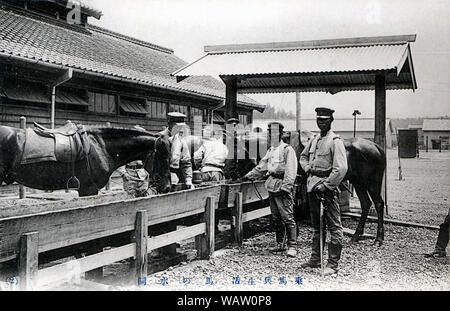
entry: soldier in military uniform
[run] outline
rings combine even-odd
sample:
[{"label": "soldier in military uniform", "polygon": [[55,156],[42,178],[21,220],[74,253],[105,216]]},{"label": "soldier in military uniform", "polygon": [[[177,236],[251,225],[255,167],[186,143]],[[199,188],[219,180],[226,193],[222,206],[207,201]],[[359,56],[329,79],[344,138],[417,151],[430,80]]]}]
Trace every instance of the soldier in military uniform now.
[{"label": "soldier in military uniform", "polygon": [[[347,163],[346,152],[343,141],[331,129],[331,125],[334,119],[333,116],[334,110],[326,108],[316,108],[317,124],[321,132],[314,137],[307,145],[300,157],[300,164],[303,169],[308,175],[307,185],[307,189],[310,205],[310,212],[314,233],[312,243],[312,251],[310,260],[300,266],[305,267],[320,268],[320,230],[324,230],[320,226],[320,198],[324,198],[324,216],[331,238],[328,247],[328,262],[324,272],[325,275],[335,274],[338,270],[338,263],[341,256],[343,237],[343,230],[340,217],[339,198],[339,191],[338,187],[344,178],[347,172]],[[326,230],[323,235],[325,244]]]},{"label": "soldier in military uniform", "polygon": [[297,159],[294,149],[282,140],[284,127],[281,123],[273,122],[268,125],[271,144],[270,148],[257,166],[242,179],[247,180],[255,180],[267,174],[270,175],[266,181],[265,186],[269,193],[269,198],[272,218],[272,222],[275,228],[277,246],[271,249],[272,252],[282,252],[285,250],[284,241],[287,237],[287,242],[288,248],[286,254],[290,257],[296,257],[297,253],[297,228],[293,213],[293,188],[298,166]]},{"label": "soldier in military uniform", "polygon": [[171,148],[170,170],[171,174],[171,182],[173,186],[183,182],[188,188],[193,189],[195,188],[192,182],[192,177],[193,175],[192,170],[191,155],[187,144],[183,138],[187,136],[189,128],[185,122],[186,117],[184,114],[177,112],[171,112],[168,114],[169,120],[169,124]]}]

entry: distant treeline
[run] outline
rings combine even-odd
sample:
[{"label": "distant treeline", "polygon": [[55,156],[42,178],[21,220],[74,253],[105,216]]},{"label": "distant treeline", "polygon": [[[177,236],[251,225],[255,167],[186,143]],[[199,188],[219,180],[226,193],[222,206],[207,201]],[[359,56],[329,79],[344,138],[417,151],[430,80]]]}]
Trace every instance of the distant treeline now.
[{"label": "distant treeline", "polygon": [[295,119],[295,114],[292,112],[288,112],[283,109],[277,109],[269,104],[266,104],[266,107],[263,113],[260,113],[256,111],[254,113],[254,119],[285,119],[283,120],[290,119]]}]

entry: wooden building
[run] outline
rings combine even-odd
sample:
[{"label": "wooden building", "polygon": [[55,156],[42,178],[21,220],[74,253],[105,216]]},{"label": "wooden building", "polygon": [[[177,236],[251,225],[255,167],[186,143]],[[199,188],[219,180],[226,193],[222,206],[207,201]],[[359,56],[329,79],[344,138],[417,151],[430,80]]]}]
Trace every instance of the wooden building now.
[{"label": "wooden building", "polygon": [[424,119],[423,124],[423,129],[422,127],[425,143],[428,149],[435,149],[450,150],[450,118],[442,118],[440,119]]},{"label": "wooden building", "polygon": [[[28,127],[33,121],[51,127],[52,103],[55,102],[54,125],[59,126],[69,120],[86,124],[104,124],[108,122],[114,125],[128,127],[138,124],[152,131],[159,131],[167,122],[167,112],[178,111],[187,114],[191,127],[195,118],[201,119],[204,124],[210,121],[213,112],[221,120],[224,116],[223,104],[225,97],[225,87],[222,82],[207,76],[189,78],[179,84],[170,74],[188,64],[174,54],[173,50],[120,34],[89,24],[91,18],[101,18],[102,12],[81,3],[79,21],[75,24],[65,17],[71,13],[70,0],[64,1],[49,0],[43,1],[1,1],[0,2],[0,124],[18,127],[20,116],[27,116]],[[265,107],[247,96],[238,95],[238,111],[240,120],[251,123],[253,110],[262,111]]]}]

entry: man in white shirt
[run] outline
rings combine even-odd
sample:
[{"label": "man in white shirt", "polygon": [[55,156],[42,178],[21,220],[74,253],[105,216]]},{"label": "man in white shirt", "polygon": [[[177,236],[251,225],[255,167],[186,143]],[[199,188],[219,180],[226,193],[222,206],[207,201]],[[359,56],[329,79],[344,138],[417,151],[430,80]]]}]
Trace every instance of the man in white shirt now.
[{"label": "man in white shirt", "polygon": [[201,167],[202,181],[206,182],[213,181],[219,181],[224,180],[223,168],[225,167],[225,162],[228,156],[228,149],[223,142],[223,132],[221,127],[217,125],[212,126],[206,126],[204,133],[204,141],[202,145],[194,154],[194,161],[197,166]]}]

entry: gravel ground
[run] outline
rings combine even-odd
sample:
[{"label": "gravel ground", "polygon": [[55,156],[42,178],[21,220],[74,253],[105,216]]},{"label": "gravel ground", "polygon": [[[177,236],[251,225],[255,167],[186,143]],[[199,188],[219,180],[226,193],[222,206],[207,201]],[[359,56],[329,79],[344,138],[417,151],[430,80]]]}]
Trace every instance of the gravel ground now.
[{"label": "gravel ground", "polygon": [[[321,278],[319,269],[301,269],[299,265],[310,257],[311,228],[305,226],[300,228],[297,258],[291,259],[281,255],[273,255],[266,250],[272,245],[275,238],[273,233],[263,233],[246,240],[242,248],[232,247],[217,251],[213,259],[209,261],[194,261],[149,276],[143,290],[329,290],[450,290],[449,258],[428,259],[422,255],[432,250],[436,241],[437,234],[436,230],[403,227],[385,224],[385,242],[382,247],[373,246],[371,240],[364,240],[354,244],[350,244],[350,237],[345,237],[344,247],[338,275]],[[447,175],[450,171],[450,152],[422,152],[419,159],[401,159],[403,181],[398,180],[398,158],[395,150],[389,150],[388,155],[388,202],[390,218],[433,225],[439,225],[444,219],[449,210],[450,205],[448,201],[450,181]],[[365,233],[376,234],[376,224],[367,222]],[[354,220],[344,219],[344,226],[355,229],[357,222]],[[233,278],[240,277],[240,284],[233,284]],[[271,278],[272,284],[265,284],[267,276]],[[212,278],[214,285],[207,285],[208,278]],[[167,281],[166,285],[161,284]]]},{"label": "gravel ground", "polygon": [[[192,260],[195,256],[195,251],[189,250],[189,261],[148,276],[147,285],[139,288],[141,290],[185,290],[189,291],[228,290],[400,290],[450,290],[449,258],[427,259],[422,254],[433,249],[437,235],[436,230],[403,227],[385,224],[385,242],[382,247],[373,246],[371,240],[363,240],[356,244],[350,244],[350,237],[345,237],[344,248],[338,275],[321,278],[319,269],[300,269],[300,264],[308,259],[310,254],[311,229],[305,226],[301,226],[298,241],[298,258],[288,258],[282,255],[274,255],[268,252],[268,248],[274,244],[274,233],[265,231],[245,240],[242,248],[229,246],[216,252],[211,260]],[[422,152],[419,159],[401,159],[403,180],[398,181],[398,159],[395,151],[388,151],[388,190],[389,218],[434,225],[439,225],[448,213],[450,205],[448,201],[450,181],[447,175],[450,171],[450,152]],[[128,263],[122,262],[105,268],[107,284],[105,290],[138,290],[136,286],[128,285],[125,281],[129,274]],[[63,290],[92,290],[97,288],[73,285],[57,288]],[[367,223],[365,233],[376,234],[376,223]],[[355,229],[357,222],[351,219],[343,219],[344,226]],[[193,243],[182,243],[183,249],[187,250]],[[240,278],[240,284],[232,284],[236,277]],[[76,200],[72,200],[65,204],[76,204]],[[205,284],[212,280],[213,284]],[[270,280],[272,284],[266,284]]]}]

